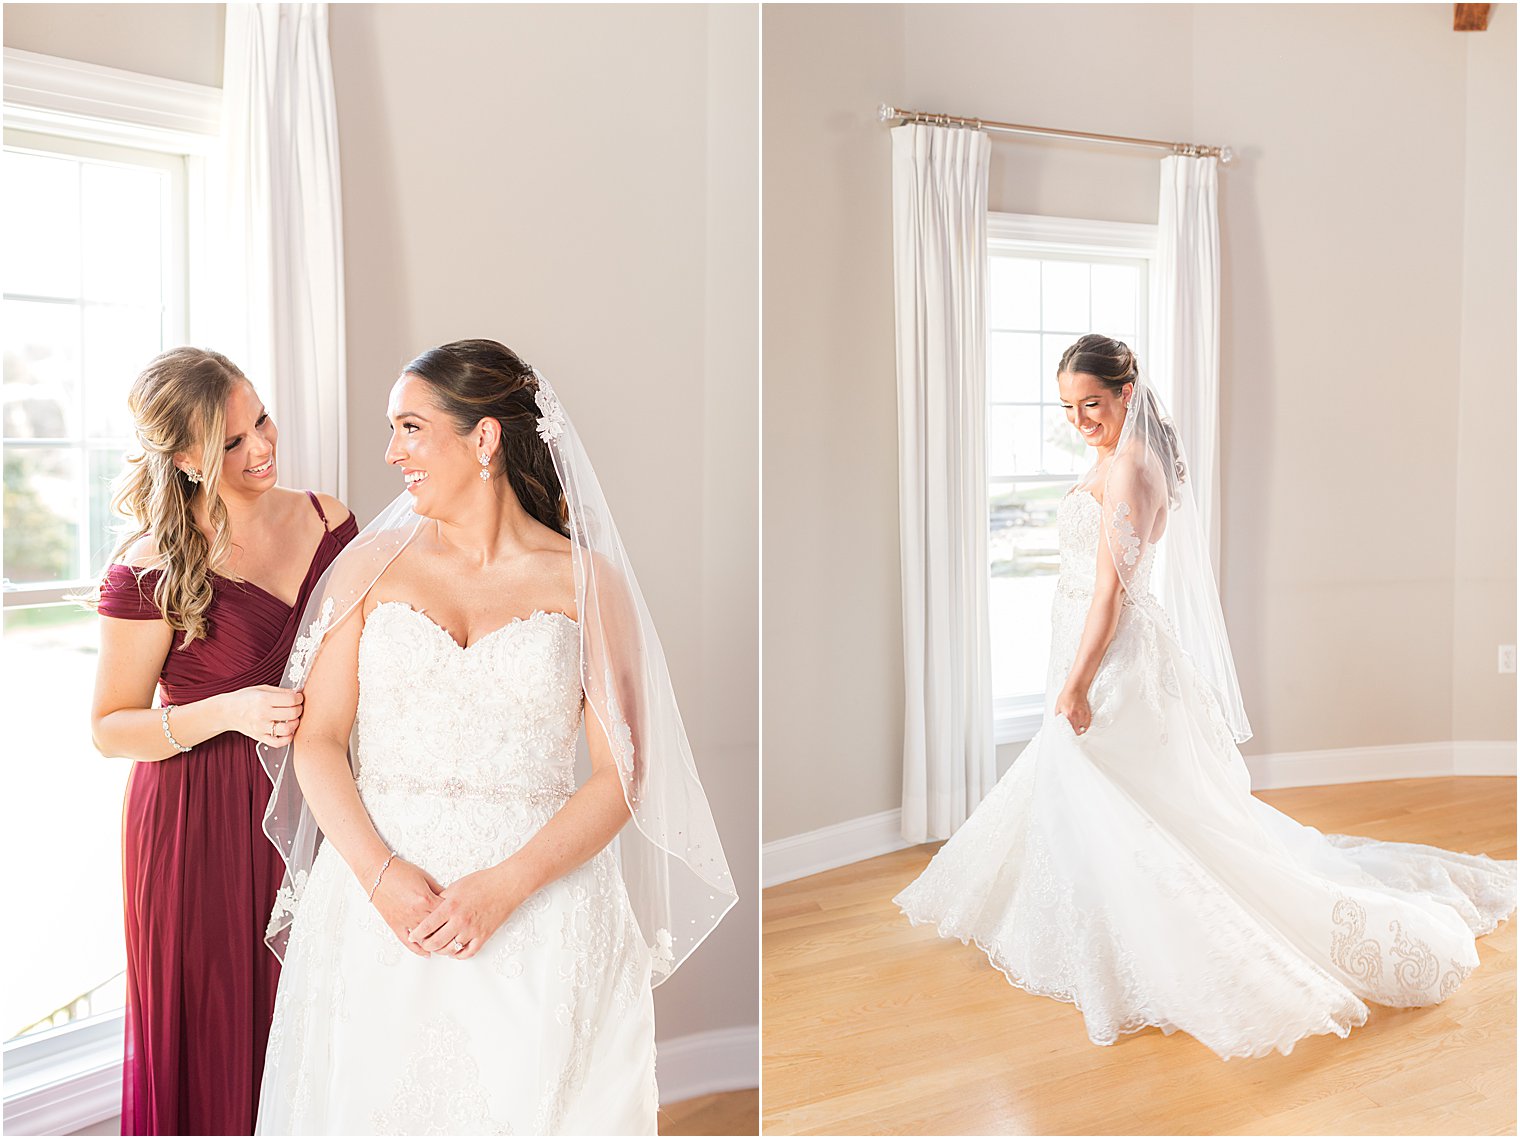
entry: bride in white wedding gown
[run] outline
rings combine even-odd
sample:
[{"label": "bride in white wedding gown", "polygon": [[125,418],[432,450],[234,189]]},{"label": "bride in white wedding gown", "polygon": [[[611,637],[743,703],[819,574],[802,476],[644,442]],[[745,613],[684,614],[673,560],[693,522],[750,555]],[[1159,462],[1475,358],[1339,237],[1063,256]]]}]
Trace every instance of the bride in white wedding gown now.
[{"label": "bride in white wedding gown", "polygon": [[975,942],[1014,985],[1077,1005],[1093,1042],[1103,1045],[1147,1026],[1188,1032],[1224,1059],[1288,1051],[1306,1034],[1346,1034],[1368,1018],[1368,1003],[1402,1007],[1433,1004],[1448,998],[1479,962],[1474,940],[1504,920],[1516,905],[1516,863],[1422,846],[1319,833],[1254,798],[1238,743],[1249,736],[1213,583],[1175,434],[1126,345],[1089,334],[1063,356],[1058,376],[1068,416],[1099,456],[1097,467],[1059,503],[1060,573],[1056,589],[1044,724],[999,783],[896,902],[913,922],[934,924],[942,936]]},{"label": "bride in white wedding gown", "polygon": [[[471,959],[451,960],[447,939],[436,960],[402,943],[335,846],[327,842],[316,856],[286,951],[273,1022],[258,1128],[261,1133],[492,1134],[654,1134],[656,1103],[649,953],[638,937],[611,846],[525,898]],[[431,895],[519,855],[571,797],[581,707],[575,621],[553,609],[512,620],[462,647],[423,611],[394,599],[376,604],[364,618],[358,647],[357,794],[383,843],[398,854],[380,880]],[[586,1075],[595,1071],[595,1087],[585,1096]]]},{"label": "bride in white wedding gown", "polygon": [[[460,341],[413,360],[392,391],[390,461],[409,489],[335,564],[292,655],[285,683],[306,688],[305,717],[290,751],[268,756],[275,788],[266,825],[291,869],[270,924],[271,947],[284,953],[256,1131],[283,1134],[656,1134],[657,1101],[652,986],[669,975],[733,903],[732,887],[671,695],[662,655],[588,463],[553,393],[532,369],[495,341]],[[576,747],[584,721],[592,774],[576,786]],[[346,752],[351,728],[357,742],[352,768]]]}]

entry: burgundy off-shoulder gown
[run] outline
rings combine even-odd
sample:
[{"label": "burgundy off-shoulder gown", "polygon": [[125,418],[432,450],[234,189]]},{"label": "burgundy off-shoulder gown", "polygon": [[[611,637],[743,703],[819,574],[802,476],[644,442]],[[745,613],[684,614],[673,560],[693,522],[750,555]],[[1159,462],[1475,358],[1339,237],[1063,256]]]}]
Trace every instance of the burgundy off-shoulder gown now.
[{"label": "burgundy off-shoulder gown", "polygon": [[[127,961],[125,1057],[121,1122],[122,1135],[164,1134],[247,1135],[252,1133],[280,965],[262,939],[283,872],[281,857],[261,829],[271,787],[250,737],[228,731],[163,761],[135,763],[127,785],[123,811],[123,875]],[[279,683],[307,598],[321,573],[358,530],[352,516],[322,536],[293,608],[257,586],[214,577],[209,635],[182,649],[184,634],[177,631],[159,681],[163,703],[182,704],[254,685]],[[117,564],[108,567],[98,609],[104,616],[154,620],[161,616],[151,597],[156,574]],[[314,494],[310,502],[327,523]]]}]

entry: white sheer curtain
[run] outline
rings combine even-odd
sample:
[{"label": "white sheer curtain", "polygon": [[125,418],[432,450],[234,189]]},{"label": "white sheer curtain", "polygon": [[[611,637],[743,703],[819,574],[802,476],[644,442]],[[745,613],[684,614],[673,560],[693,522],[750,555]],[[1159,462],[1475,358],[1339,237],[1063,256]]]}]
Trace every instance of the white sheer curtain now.
[{"label": "white sheer curtain", "polygon": [[912,843],[949,837],[995,784],[995,769],[987,598],[988,582],[985,383],[989,138],[983,132],[907,123],[893,129],[893,212],[899,417],[901,547],[906,691],[902,833]]},{"label": "white sheer curtain", "polygon": [[211,288],[210,345],[225,352],[242,367],[266,399],[280,431],[280,482],[346,497],[346,376],[342,230],[338,139],[325,4],[232,4],[226,5],[222,146],[211,167],[207,225]]},{"label": "white sheer curtain", "polygon": [[1153,335],[1151,374],[1164,387],[1163,398],[1169,402],[1190,465],[1193,493],[1206,533],[1217,578],[1219,570],[1219,387],[1220,255],[1216,158],[1171,156],[1161,161],[1158,221],[1158,258],[1152,293]]}]

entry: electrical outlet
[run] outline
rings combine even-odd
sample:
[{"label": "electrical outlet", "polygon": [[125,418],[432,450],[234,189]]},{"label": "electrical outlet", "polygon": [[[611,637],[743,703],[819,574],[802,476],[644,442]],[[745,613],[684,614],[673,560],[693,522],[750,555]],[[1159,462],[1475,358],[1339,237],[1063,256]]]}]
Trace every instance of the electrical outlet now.
[{"label": "electrical outlet", "polygon": [[1498,651],[1498,671],[1502,674],[1516,674],[1516,645],[1500,645]]}]

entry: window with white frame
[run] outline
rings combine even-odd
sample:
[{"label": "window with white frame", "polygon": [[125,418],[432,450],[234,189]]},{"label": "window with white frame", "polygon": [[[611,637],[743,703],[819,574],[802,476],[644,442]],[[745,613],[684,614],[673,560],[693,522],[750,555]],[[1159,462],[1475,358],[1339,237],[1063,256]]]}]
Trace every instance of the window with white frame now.
[{"label": "window with white frame", "polygon": [[3,616],[4,684],[17,715],[10,718],[8,783],[0,825],[12,896],[27,898],[27,924],[43,934],[14,941],[7,953],[2,1015],[7,1130],[22,1133],[67,1132],[117,1113],[125,962],[121,888],[121,808],[131,762],[100,757],[90,739],[89,712],[98,642],[95,615],[67,597],[91,586],[118,543],[121,521],[110,509],[111,484],[133,444],[126,393],[145,363],[164,348],[189,340],[190,271],[202,185],[202,158],[215,141],[219,91],[6,49],[5,142],[0,170],[6,190],[0,233],[4,374],[0,411],[4,477]]},{"label": "window with white frame", "polygon": [[989,216],[989,265],[987,383],[989,542],[989,613],[997,742],[1028,739],[1038,726],[1045,698],[1051,607],[1060,562],[1054,513],[1061,497],[1092,464],[1094,455],[1069,424],[1056,389],[1056,367],[1065,349],[1083,333],[1098,332],[1127,342],[1145,360],[1148,337],[1148,296],[1155,243],[1155,226],[998,214]]},{"label": "window with white frame", "polygon": [[9,130],[4,141],[3,299],[4,649],[7,692],[29,714],[12,722],[14,754],[34,758],[11,767],[6,844],[32,854],[26,862],[7,860],[14,874],[26,875],[38,860],[48,866],[48,889],[33,894],[28,921],[69,936],[13,944],[7,967],[25,974],[27,984],[4,986],[5,1039],[121,1007],[123,1000],[119,815],[129,762],[103,762],[90,743],[88,702],[93,683],[96,636],[94,615],[62,597],[95,579],[118,540],[109,489],[131,443],[126,391],[147,360],[184,336],[185,163],[183,157]]}]

